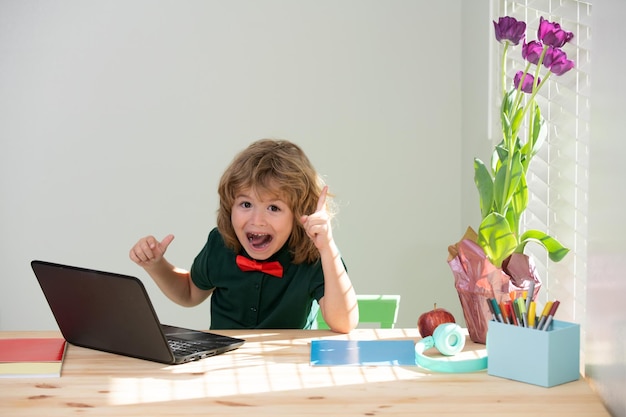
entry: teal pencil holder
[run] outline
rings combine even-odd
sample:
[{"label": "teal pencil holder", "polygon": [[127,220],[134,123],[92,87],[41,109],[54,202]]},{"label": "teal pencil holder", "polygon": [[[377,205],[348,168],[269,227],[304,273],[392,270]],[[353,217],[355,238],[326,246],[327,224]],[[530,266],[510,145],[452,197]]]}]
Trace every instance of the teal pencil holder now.
[{"label": "teal pencil holder", "polygon": [[545,331],[511,325],[493,321],[489,321],[486,346],[488,357],[488,374],[495,376],[546,387],[550,387],[577,380],[580,376],[580,324],[553,320],[549,330]]}]

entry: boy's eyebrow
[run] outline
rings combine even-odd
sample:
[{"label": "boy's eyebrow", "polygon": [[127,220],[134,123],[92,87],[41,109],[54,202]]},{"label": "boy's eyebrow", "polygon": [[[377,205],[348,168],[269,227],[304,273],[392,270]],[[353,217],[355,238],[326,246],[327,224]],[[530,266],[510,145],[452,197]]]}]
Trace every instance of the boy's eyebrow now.
[{"label": "boy's eyebrow", "polygon": [[[272,195],[268,197],[270,198],[264,198],[264,196],[257,196],[261,201],[269,203],[280,202],[284,204],[288,204],[286,199],[279,195]],[[252,198],[250,194],[250,193],[245,192],[241,192],[237,194],[236,194],[234,198],[237,199],[241,198],[248,199]]]}]

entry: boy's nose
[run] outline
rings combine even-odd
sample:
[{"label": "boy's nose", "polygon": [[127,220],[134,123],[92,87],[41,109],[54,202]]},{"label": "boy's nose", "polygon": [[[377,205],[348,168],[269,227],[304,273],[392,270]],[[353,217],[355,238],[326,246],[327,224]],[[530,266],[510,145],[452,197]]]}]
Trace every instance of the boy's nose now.
[{"label": "boy's nose", "polygon": [[263,210],[254,210],[252,216],[252,220],[253,224],[258,225],[264,225],[266,224],[265,213]]}]

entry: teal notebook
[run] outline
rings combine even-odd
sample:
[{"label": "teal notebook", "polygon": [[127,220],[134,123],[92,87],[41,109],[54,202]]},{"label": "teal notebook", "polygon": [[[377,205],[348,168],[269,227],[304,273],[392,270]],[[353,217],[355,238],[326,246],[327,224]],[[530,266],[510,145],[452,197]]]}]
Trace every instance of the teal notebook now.
[{"label": "teal notebook", "polygon": [[416,366],[415,351],[415,343],[411,340],[370,340],[366,341],[348,340],[312,340],[311,345],[310,364],[316,366]]}]

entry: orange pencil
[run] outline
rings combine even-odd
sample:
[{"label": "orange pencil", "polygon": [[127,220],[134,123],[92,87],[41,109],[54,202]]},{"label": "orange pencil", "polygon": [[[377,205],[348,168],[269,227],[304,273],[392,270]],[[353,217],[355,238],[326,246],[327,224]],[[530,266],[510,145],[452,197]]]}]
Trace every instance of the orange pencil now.
[{"label": "orange pencil", "polygon": [[506,303],[502,302],[500,303],[500,307],[504,320],[504,322],[507,324],[511,324],[510,318],[509,316],[509,312],[507,308]]}]

